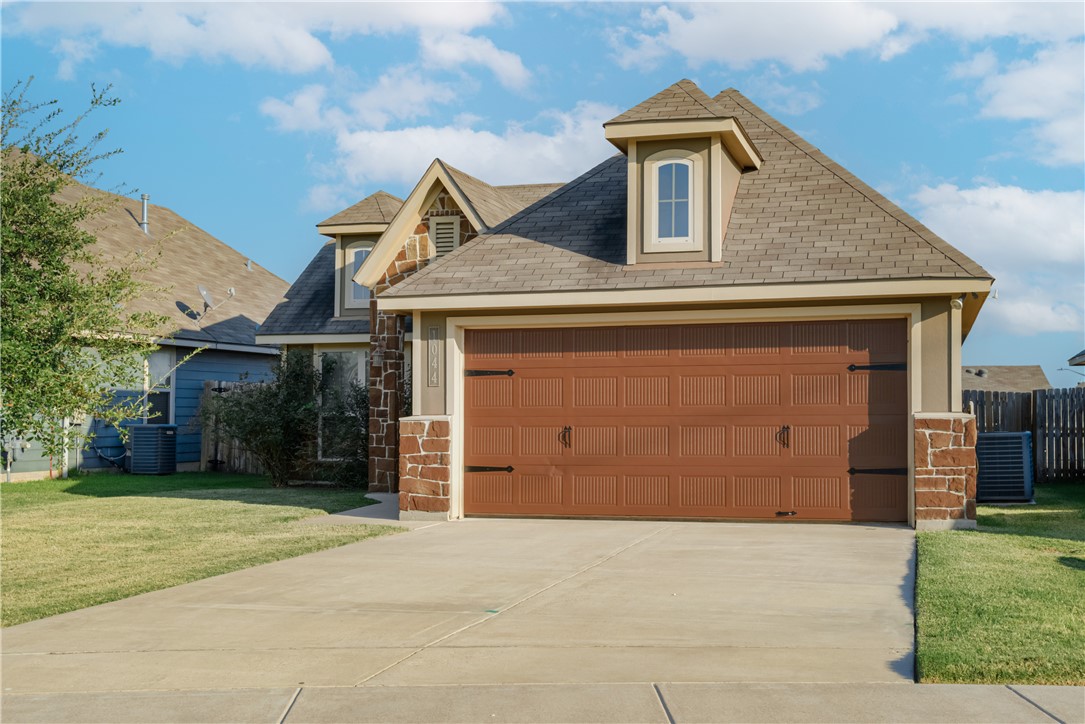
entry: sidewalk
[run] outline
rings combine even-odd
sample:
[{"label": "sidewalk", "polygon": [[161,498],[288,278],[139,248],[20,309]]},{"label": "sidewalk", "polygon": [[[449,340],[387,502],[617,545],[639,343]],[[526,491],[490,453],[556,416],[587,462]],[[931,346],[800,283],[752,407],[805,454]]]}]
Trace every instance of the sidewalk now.
[{"label": "sidewalk", "polygon": [[3,698],[3,722],[266,722],[271,724],[316,722],[662,722],[952,722],[971,723],[1031,722],[1077,724],[1085,723],[1085,687],[876,684],[737,684],[631,683],[627,684],[582,684],[401,687],[376,686],[255,689],[27,694],[8,694]]}]

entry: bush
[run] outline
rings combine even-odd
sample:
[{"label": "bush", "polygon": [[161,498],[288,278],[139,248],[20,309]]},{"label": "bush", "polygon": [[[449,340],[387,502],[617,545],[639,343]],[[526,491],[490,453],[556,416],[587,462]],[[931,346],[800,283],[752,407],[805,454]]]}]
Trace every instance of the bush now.
[{"label": "bush", "polygon": [[321,385],[321,375],[313,366],[310,354],[299,350],[290,352],[278,361],[273,369],[273,378],[269,381],[241,385],[205,399],[200,412],[206,434],[214,433],[237,439],[242,446],[259,461],[275,486],[285,486],[305,463],[309,450],[315,447],[319,421],[318,393]]}]

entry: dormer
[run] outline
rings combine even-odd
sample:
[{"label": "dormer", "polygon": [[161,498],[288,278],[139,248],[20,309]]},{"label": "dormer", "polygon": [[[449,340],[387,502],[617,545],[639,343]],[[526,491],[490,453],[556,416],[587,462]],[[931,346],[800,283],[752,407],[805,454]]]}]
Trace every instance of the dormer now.
[{"label": "dormer", "polygon": [[689,80],[682,80],[604,124],[606,138],[627,156],[628,178],[627,223],[627,264],[719,262],[722,258],[724,236],[741,175],[759,168],[763,159],[739,122]]},{"label": "dormer", "polygon": [[335,317],[368,316],[371,296],[370,288],[353,282],[353,277],[364,263],[402,205],[402,200],[384,191],[379,191],[317,225],[318,232],[333,239],[335,243],[335,292]]}]

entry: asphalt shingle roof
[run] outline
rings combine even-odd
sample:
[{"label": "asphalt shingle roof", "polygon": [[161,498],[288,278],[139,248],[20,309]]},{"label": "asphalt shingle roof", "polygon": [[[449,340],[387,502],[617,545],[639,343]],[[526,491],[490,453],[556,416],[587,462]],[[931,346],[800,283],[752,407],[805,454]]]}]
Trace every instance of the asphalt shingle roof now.
[{"label": "asphalt shingle roof", "polygon": [[714,99],[715,111],[739,121],[765,159],[760,169],[742,175],[724,240],[722,263],[683,268],[644,265],[625,267],[627,174],[624,155],[613,156],[524,212],[433,263],[384,294],[391,296],[424,296],[536,291],[662,288],[921,278],[991,278],[981,267],[734,90],[726,90]]},{"label": "asphalt shingle roof", "polygon": [[690,80],[683,79],[616,117],[608,121],[603,125],[631,122],[673,120],[708,119],[729,117],[728,113],[719,107],[717,103]]},{"label": "asphalt shingle roof", "polygon": [[328,241],[320,249],[291,287],[283,299],[268,316],[259,329],[259,335],[359,334],[370,334],[369,315],[359,318],[335,318],[335,277],[335,241]]},{"label": "asphalt shingle roof", "polygon": [[1040,365],[1001,366],[971,365],[961,368],[962,388],[967,390],[1030,392],[1037,389],[1050,389],[1051,385]]},{"label": "asphalt shingle roof", "polygon": [[357,224],[385,224],[389,223],[403,204],[403,200],[383,191],[377,191],[357,203],[319,223],[318,226]]},{"label": "asphalt shingle roof", "polygon": [[[169,318],[168,336],[199,341],[254,345],[256,329],[282,297],[289,285],[275,274],[253,262],[243,255],[166,207],[148,204],[149,236],[140,229],[141,201],[96,190],[73,181],[57,195],[58,200],[74,204],[88,195],[103,196],[114,202],[105,212],[88,220],[83,226],[98,239],[91,248],[104,266],[113,267],[131,265],[133,256],[142,255],[152,260],[149,270],[135,275],[154,289],[130,306],[130,310],[151,312]],[[205,286],[218,306],[201,317],[198,325],[193,318],[204,312],[204,304],[196,285]],[[227,298],[227,289],[235,288],[235,297]]]},{"label": "asphalt shingle roof", "polygon": [[[369,316],[357,318],[336,318],[334,294],[335,282],[335,241],[323,245],[280,302],[260,327],[260,335],[370,334]],[[445,164],[446,169],[482,216],[495,224],[546,196],[564,184],[525,184],[505,186],[492,186]],[[321,224],[360,223],[358,215],[343,221],[345,214],[368,203],[381,194],[380,206],[386,210],[390,205],[389,199],[400,205],[398,198],[379,192]],[[366,222],[375,223],[371,215]]]}]

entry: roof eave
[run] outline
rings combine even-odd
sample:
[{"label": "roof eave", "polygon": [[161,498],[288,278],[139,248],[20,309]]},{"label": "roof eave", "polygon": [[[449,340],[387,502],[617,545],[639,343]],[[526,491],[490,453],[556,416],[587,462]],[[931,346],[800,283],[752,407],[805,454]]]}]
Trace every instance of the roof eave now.
[{"label": "roof eave", "polygon": [[735,118],[717,118],[713,119],[664,119],[648,121],[610,122],[604,125],[605,137],[623,153],[627,153],[630,140],[651,140],[701,137],[719,135],[727,151],[737,163],[745,169],[759,169],[764,159],[741,124]]},{"label": "roof eave", "polygon": [[389,224],[385,222],[379,223],[355,223],[333,224],[318,224],[316,228],[319,233],[326,236],[331,237],[341,234],[350,234],[381,233],[387,228]]}]

